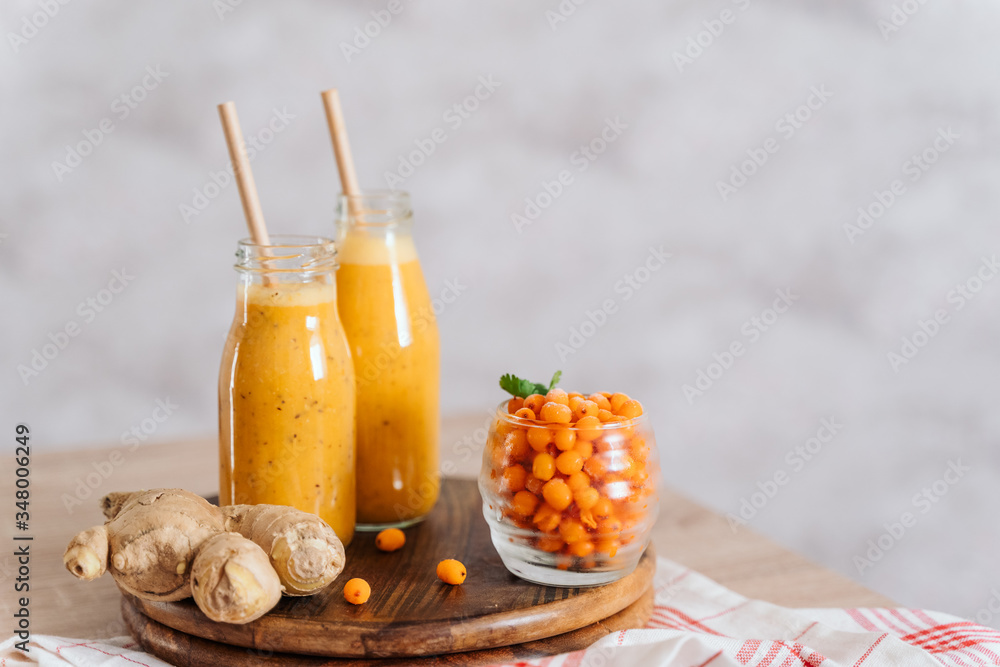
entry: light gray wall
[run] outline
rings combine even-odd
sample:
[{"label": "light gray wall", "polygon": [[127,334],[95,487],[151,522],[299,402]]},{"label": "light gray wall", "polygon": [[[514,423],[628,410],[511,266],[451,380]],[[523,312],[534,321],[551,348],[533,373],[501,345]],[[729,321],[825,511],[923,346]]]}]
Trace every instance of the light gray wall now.
[{"label": "light gray wall", "polygon": [[[905,3],[918,11],[885,39],[877,26],[894,12],[890,1],[587,3],[551,28],[556,2],[483,3],[403,2],[400,11],[349,63],[341,48],[388,3],[244,2],[220,17],[211,2],[70,2],[15,51],[9,38],[41,4],[5,2],[0,53],[3,158],[0,167],[0,278],[4,299],[2,401],[7,419],[32,423],[40,449],[112,443],[152,414],[157,398],[179,406],[152,436],[162,440],[214,432],[216,368],[233,307],[232,253],[244,227],[236,189],[229,185],[187,223],[179,212],[228,160],[214,105],[234,99],[248,136],[267,126],[276,107],[294,116],[252,162],[271,231],[329,234],[338,184],[318,92],[340,86],[361,179],[369,187],[384,185],[384,174],[438,126],[448,137],[403,185],[416,202],[419,247],[432,293],[460,282],[461,295],[441,313],[444,412],[483,411],[501,398],[495,380],[506,371],[541,379],[560,367],[570,388],[624,390],[641,399],[655,419],[667,482],[721,512],[737,512],[743,500],[760,504],[751,527],[906,604],[975,615],[1000,585],[996,407],[1000,281],[989,281],[963,308],[950,290],[974,278],[982,260],[997,253],[1000,8],[992,1]],[[916,520],[880,561],[859,572],[853,559],[906,511]],[[896,178],[906,190],[853,244],[844,228]],[[38,376],[23,382],[17,369],[71,321],[81,329]],[[565,169],[573,180],[533,223],[518,230],[510,218]],[[886,357],[940,309],[948,319],[913,359],[894,370]],[[734,342],[745,350],[704,394],[688,402],[682,389]],[[561,360],[556,346],[609,298],[615,310],[578,351]],[[725,202],[716,183],[765,144],[776,152]],[[903,164],[950,127],[959,137],[916,182]],[[67,175],[52,167],[106,117],[114,130]],[[794,304],[754,342],[743,325],[774,302],[776,290],[791,290]],[[582,173],[572,156],[617,118],[624,129]],[[807,101],[814,87],[833,93],[792,136],[775,123]],[[500,84],[459,127],[445,113],[475,90],[481,76]],[[671,255],[629,299],[618,281],[645,263],[652,246]],[[93,320],[78,304],[99,296],[117,269],[135,277]],[[914,498],[957,460],[969,468],[934,505]],[[809,462],[785,454],[808,443],[826,417],[843,425]],[[119,98],[142,82],[149,66],[166,74],[126,118]],[[699,38],[707,45],[693,62],[679,66],[674,55]],[[786,482],[771,498],[752,495],[777,473]],[[731,20],[714,39],[703,30],[726,9]]]}]

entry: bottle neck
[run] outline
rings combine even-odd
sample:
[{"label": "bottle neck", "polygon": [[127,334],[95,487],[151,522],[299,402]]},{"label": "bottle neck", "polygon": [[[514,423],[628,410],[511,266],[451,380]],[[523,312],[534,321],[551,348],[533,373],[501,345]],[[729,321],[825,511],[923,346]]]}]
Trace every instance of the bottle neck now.
[{"label": "bottle neck", "polygon": [[364,226],[354,226],[344,225],[339,228],[337,240],[339,257],[342,265],[398,265],[417,260],[416,249],[410,227],[406,226],[390,229],[371,230]]},{"label": "bottle neck", "polygon": [[296,317],[329,314],[329,308],[337,309],[337,291],[334,276],[328,274],[324,277],[303,283],[273,282],[265,284],[259,281],[248,279],[238,286],[236,296],[237,304],[236,317],[245,322],[249,320],[251,311],[263,309],[280,309],[290,313],[297,313]]},{"label": "bottle neck", "polygon": [[417,260],[412,234],[413,220],[408,193],[398,191],[375,191],[353,196],[341,195],[339,199],[337,221],[337,239],[339,256],[344,264],[398,264]]}]

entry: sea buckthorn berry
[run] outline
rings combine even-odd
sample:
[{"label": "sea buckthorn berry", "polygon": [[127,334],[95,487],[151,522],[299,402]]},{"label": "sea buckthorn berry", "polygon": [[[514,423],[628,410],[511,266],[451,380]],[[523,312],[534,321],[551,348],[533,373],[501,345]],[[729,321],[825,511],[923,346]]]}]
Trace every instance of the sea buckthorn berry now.
[{"label": "sea buckthorn berry", "polygon": [[574,410],[574,417],[578,420],[584,417],[590,416],[597,417],[600,409],[596,403],[592,401],[587,400],[581,402],[576,410]]},{"label": "sea buckthorn berry", "polygon": [[575,425],[575,429],[579,438],[585,440],[592,441],[600,437],[602,433],[600,426],[601,422],[597,416],[586,416],[577,421]]},{"label": "sea buckthorn berry", "polygon": [[365,580],[358,578],[354,578],[345,583],[343,590],[343,594],[346,601],[352,604],[359,605],[364,603],[369,599],[371,592],[370,586]]},{"label": "sea buckthorn berry", "polygon": [[529,408],[523,408],[523,407],[514,413],[514,416],[521,419],[531,420],[535,420],[535,413]]},{"label": "sea buckthorn berry", "polygon": [[503,438],[511,432],[517,429],[517,427],[509,423],[505,420],[496,420],[493,425],[493,430],[500,439]]},{"label": "sea buckthorn berry", "polygon": [[490,457],[493,468],[502,469],[507,464],[506,455],[507,448],[502,441],[498,445],[490,449]]},{"label": "sea buckthorn berry", "polygon": [[535,514],[533,521],[537,528],[543,532],[550,533],[555,531],[558,527],[562,517],[561,512],[547,503],[543,503]]},{"label": "sea buckthorn berry", "polygon": [[525,483],[525,489],[533,494],[537,496],[540,495],[544,482],[536,477],[531,473],[529,471]]},{"label": "sea buckthorn berry", "polygon": [[594,449],[593,443],[585,440],[579,440],[574,447],[574,451],[578,452],[584,460],[589,459],[593,455]]},{"label": "sea buckthorn berry", "polygon": [[611,407],[611,411],[617,414],[619,409],[623,404],[631,399],[627,394],[621,393],[614,393],[609,399]]},{"label": "sea buckthorn berry", "polygon": [[529,452],[529,447],[525,430],[518,429],[509,434],[506,439],[506,453],[512,461],[517,461],[526,457]]},{"label": "sea buckthorn berry", "polygon": [[611,512],[613,511],[613,507],[610,501],[606,498],[600,498],[592,508],[595,515],[602,518],[610,516]]},{"label": "sea buckthorn berry", "polygon": [[575,431],[567,427],[554,429],[554,438],[556,447],[563,452],[573,448],[577,440],[577,435]]},{"label": "sea buckthorn berry", "polygon": [[616,555],[619,545],[618,541],[614,538],[606,537],[597,541],[596,546],[596,550],[601,553],[605,553],[612,558]]},{"label": "sea buckthorn berry", "polygon": [[542,452],[546,450],[547,446],[553,440],[553,433],[550,429],[542,427],[531,427],[527,429],[527,441],[531,448],[537,452]]},{"label": "sea buckthorn berry", "polygon": [[561,511],[567,508],[573,502],[573,495],[566,482],[559,478],[555,478],[548,481],[543,487],[543,496],[548,504],[552,506],[555,510]]},{"label": "sea buckthorn berry", "polygon": [[621,521],[623,529],[627,531],[633,529],[644,517],[646,513],[639,511],[630,511],[626,508],[623,508],[622,513],[616,517]]},{"label": "sea buckthorn berry", "polygon": [[513,523],[517,526],[523,529],[528,530],[533,529],[532,523],[529,519],[508,513],[504,515]]},{"label": "sea buckthorn berry", "polygon": [[582,523],[586,526],[591,529],[596,529],[597,525],[597,521],[593,514],[591,510],[587,509],[581,509],[579,513],[580,519]]},{"label": "sea buckthorn berry", "polygon": [[572,422],[572,412],[568,405],[549,401],[545,403],[541,409],[541,417],[543,421],[566,424]]},{"label": "sea buckthorn berry", "polygon": [[515,494],[512,501],[511,506],[512,511],[522,516],[527,517],[533,514],[538,504],[538,499],[534,494],[527,490],[523,490]]},{"label": "sea buckthorn berry", "polygon": [[569,450],[559,455],[556,459],[556,469],[561,473],[567,476],[582,470],[584,462],[584,458],[577,452],[573,450]]},{"label": "sea buckthorn berry", "polygon": [[609,410],[604,409],[600,409],[598,413],[598,418],[601,423],[605,423],[614,422],[619,419],[614,413]]},{"label": "sea buckthorn berry", "polygon": [[582,489],[590,487],[590,478],[585,472],[577,472],[568,476],[566,481],[568,486],[574,493]]},{"label": "sea buckthorn berry", "polygon": [[513,397],[508,401],[507,406],[507,410],[509,414],[514,414],[518,410],[522,408],[524,404],[524,399],[520,397]]},{"label": "sea buckthorn berry", "polygon": [[545,398],[547,402],[554,402],[563,405],[568,406],[568,402],[569,398],[567,392],[566,392],[560,388],[553,388],[546,394]]},{"label": "sea buckthorn berry", "polygon": [[574,492],[574,499],[578,507],[582,510],[590,510],[597,504],[600,499],[600,495],[596,488],[588,486]]},{"label": "sea buckthorn berry", "polygon": [[520,465],[512,465],[504,470],[503,474],[503,478],[507,486],[507,492],[516,493],[525,489],[525,484],[527,477],[527,471]]},{"label": "sea buckthorn berry", "polygon": [[501,447],[507,436],[512,430],[511,428],[503,433],[496,431],[489,436],[487,442],[487,447],[493,449]]},{"label": "sea buckthorn berry", "polygon": [[568,392],[568,397],[571,401],[574,398],[584,398],[583,394],[579,392]]},{"label": "sea buckthorn berry", "polygon": [[390,552],[400,549],[405,543],[405,535],[402,530],[395,528],[388,528],[378,533],[375,540],[376,547],[381,551]]},{"label": "sea buckthorn berry", "polygon": [[555,460],[549,453],[540,453],[535,456],[532,466],[532,472],[535,477],[544,482],[550,480],[553,476],[555,472]]},{"label": "sea buckthorn berry", "polygon": [[541,408],[546,401],[545,397],[540,394],[532,394],[525,398],[522,407],[526,407],[532,410],[537,416],[540,412]]},{"label": "sea buckthorn berry", "polygon": [[589,540],[585,539],[572,543],[569,547],[569,552],[571,555],[583,558],[593,553],[595,549],[594,543]]},{"label": "sea buckthorn berry", "polygon": [[566,543],[571,544],[583,540],[587,538],[587,533],[586,529],[581,522],[571,517],[566,517],[561,522],[559,526],[559,534]]},{"label": "sea buckthorn berry", "polygon": [[585,399],[581,397],[577,396],[570,396],[568,401],[568,405],[575,415],[579,406],[583,403]]},{"label": "sea buckthorn berry", "polygon": [[602,394],[598,393],[593,393],[587,397],[587,399],[596,403],[600,409],[606,410],[610,412],[611,408],[610,402],[607,397]]},{"label": "sea buckthorn berry", "polygon": [[649,454],[649,447],[646,443],[645,439],[641,437],[635,437],[630,442],[630,448],[633,458],[640,461],[645,461]]},{"label": "sea buckthorn berry", "polygon": [[617,535],[621,533],[623,528],[623,525],[621,521],[614,517],[608,517],[598,521],[597,533],[604,535]]},{"label": "sea buckthorn berry", "polygon": [[439,579],[446,584],[455,585],[460,585],[465,581],[467,574],[466,567],[460,561],[452,559],[447,559],[439,562],[436,569],[436,573]]},{"label": "sea buckthorn berry", "polygon": [[618,409],[613,412],[626,419],[633,419],[643,415],[643,409],[641,403],[634,399],[630,399],[622,404]]},{"label": "sea buckthorn berry", "polygon": [[621,428],[606,428],[603,432],[601,439],[596,448],[598,451],[619,450],[625,449],[627,440]]},{"label": "sea buckthorn berry", "polygon": [[633,483],[637,491],[642,490],[643,487],[648,480],[650,476],[644,464],[637,463],[629,472],[629,478]]},{"label": "sea buckthorn berry", "polygon": [[605,475],[607,471],[605,464],[600,458],[601,457],[593,456],[584,462],[584,470],[592,479],[599,478]]},{"label": "sea buckthorn berry", "polygon": [[634,483],[638,480],[644,481],[648,476],[646,473],[646,463],[630,457],[629,460],[629,467],[625,470],[624,474],[626,478]]},{"label": "sea buckthorn berry", "polygon": [[551,553],[558,552],[565,545],[561,538],[554,536],[543,536],[538,539],[537,546],[540,550]]},{"label": "sea buckthorn berry", "polygon": [[626,479],[630,479],[634,475],[641,464],[637,462],[625,451],[616,453],[620,455],[620,459],[619,463],[620,467],[619,473]]}]

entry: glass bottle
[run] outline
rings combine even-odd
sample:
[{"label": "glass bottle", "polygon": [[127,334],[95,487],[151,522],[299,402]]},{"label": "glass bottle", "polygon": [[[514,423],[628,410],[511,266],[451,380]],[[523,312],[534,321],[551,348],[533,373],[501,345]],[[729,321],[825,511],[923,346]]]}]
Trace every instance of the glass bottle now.
[{"label": "glass bottle", "polygon": [[292,506],[323,517],[346,545],[353,537],[355,517],[355,379],[352,361],[337,307],[335,243],[330,239],[298,236],[273,236],[268,247],[244,240],[238,244],[236,269],[240,275],[235,316],[224,350],[219,379],[220,462],[220,500],[221,504],[266,503]]},{"label": "glass bottle", "polygon": [[436,320],[413,240],[409,194],[398,191],[374,191],[352,196],[341,195],[337,224],[337,239],[341,265],[337,275],[340,314],[349,342],[357,377],[357,530],[373,530],[391,526],[406,526],[422,519],[433,507],[439,494],[439,395],[440,351]]}]

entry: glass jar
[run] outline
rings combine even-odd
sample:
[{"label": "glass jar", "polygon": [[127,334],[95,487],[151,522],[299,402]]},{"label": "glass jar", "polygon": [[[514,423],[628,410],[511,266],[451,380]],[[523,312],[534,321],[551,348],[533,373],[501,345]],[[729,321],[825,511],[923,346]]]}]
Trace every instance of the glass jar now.
[{"label": "glass jar", "polygon": [[388,526],[406,526],[422,519],[433,508],[439,494],[439,397],[440,351],[436,320],[413,239],[409,194],[398,191],[375,191],[353,196],[341,195],[338,213],[337,238],[341,264],[337,276],[340,314],[349,342],[357,377],[357,530],[379,530]]},{"label": "glass jar", "polygon": [[225,345],[219,380],[220,465],[220,503],[225,504],[286,504],[322,517],[346,545],[353,538],[355,518],[355,379],[352,361],[337,309],[336,256],[334,241],[320,237],[272,236],[272,245],[262,246],[245,239],[238,244],[236,270],[240,273],[235,317]]},{"label": "glass jar", "polygon": [[575,587],[602,585],[619,579],[633,572],[649,542],[651,530],[659,511],[657,489],[660,471],[653,433],[646,415],[587,428],[522,419],[508,413],[507,401],[498,406],[484,451],[479,486],[483,502],[483,512],[491,531],[492,541],[507,569],[518,577],[544,585]]}]

